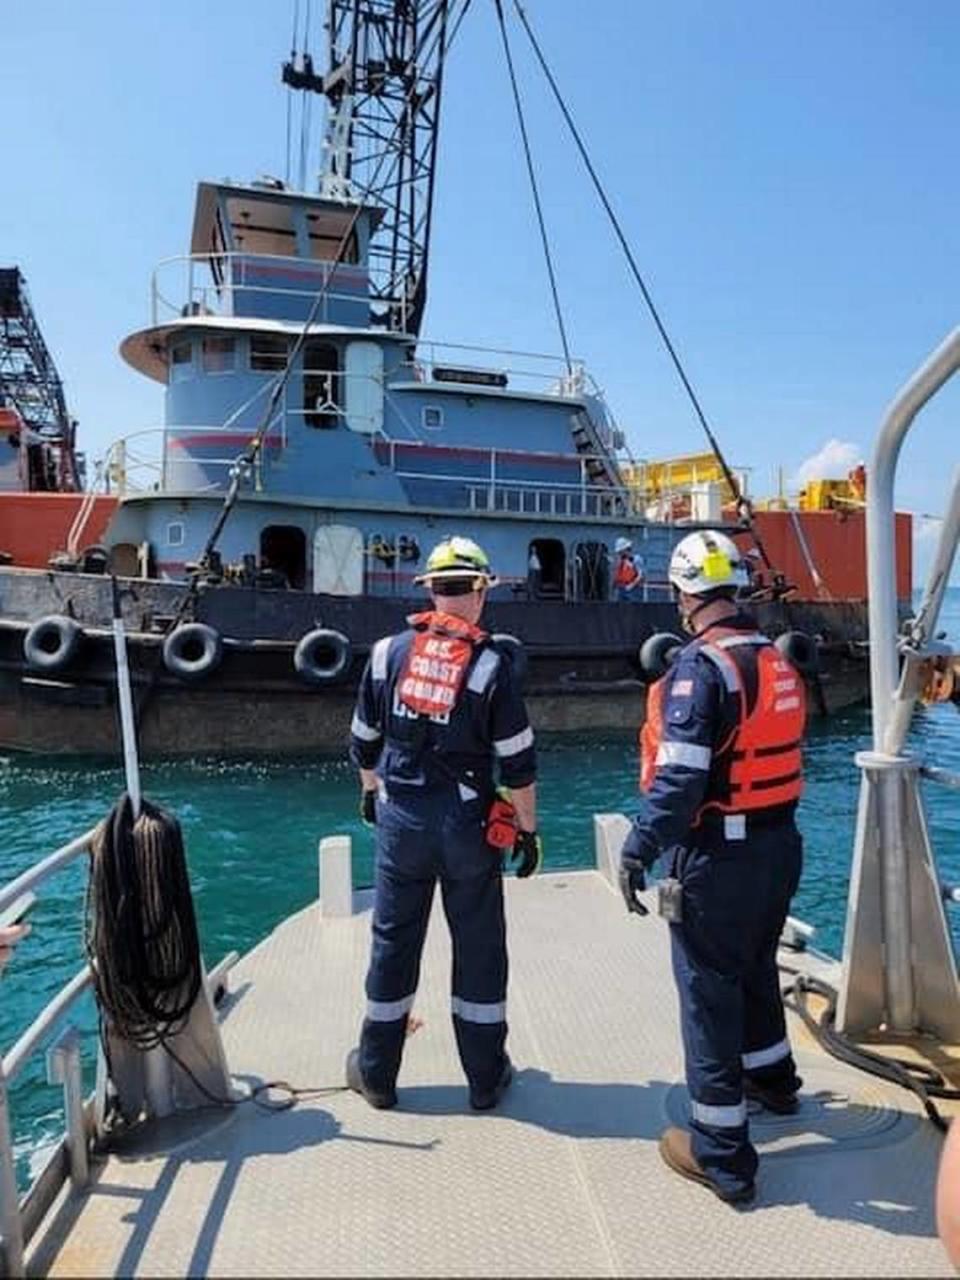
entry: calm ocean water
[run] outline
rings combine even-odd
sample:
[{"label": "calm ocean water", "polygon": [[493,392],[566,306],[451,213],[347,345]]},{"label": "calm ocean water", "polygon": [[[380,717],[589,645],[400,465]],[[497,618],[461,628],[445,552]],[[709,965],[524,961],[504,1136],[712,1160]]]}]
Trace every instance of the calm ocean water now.
[{"label": "calm ocean water", "polygon": [[[185,832],[205,957],[211,965],[230,949],[246,950],[289,914],[310,902],[317,892],[317,842],[322,833],[343,832],[353,836],[358,880],[370,882],[373,841],[356,816],[356,775],[346,761],[306,761],[279,764],[203,761],[145,766],[143,773],[144,792],[179,816]],[[869,716],[864,709],[841,714],[811,731],[806,750],[807,786],[801,817],[806,849],[805,871],[793,913],[817,927],[816,945],[835,955],[840,952],[859,778],[852,761],[854,751],[869,744]],[[0,757],[0,882],[5,882],[51,850],[97,823],[122,790],[119,768]],[[635,808],[636,744],[630,735],[540,739],[541,807],[547,869],[592,862],[592,813]],[[31,915],[33,931],[0,984],[0,1048],[4,1051],[81,963],[82,875],[80,865],[56,878]],[[59,1091],[45,1084],[42,1054],[11,1089],[20,1179],[25,1183],[33,1157],[60,1129]],[[930,786],[925,794],[941,878],[960,882],[960,804],[955,793]],[[913,750],[960,772],[960,715],[950,706],[916,716]],[[951,590],[942,623],[954,640],[960,640],[960,589]],[[80,1010],[77,1023],[89,1033],[87,1059],[92,1079],[94,1014],[91,1001]],[[954,908],[954,935],[960,944],[960,908]]]}]

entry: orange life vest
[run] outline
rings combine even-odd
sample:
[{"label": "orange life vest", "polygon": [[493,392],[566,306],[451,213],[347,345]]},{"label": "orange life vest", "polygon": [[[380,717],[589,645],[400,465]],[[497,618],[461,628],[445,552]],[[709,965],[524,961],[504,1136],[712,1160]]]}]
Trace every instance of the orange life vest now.
[{"label": "orange life vest", "polygon": [[621,554],[618,558],[615,568],[614,577],[614,584],[618,587],[628,587],[634,584],[641,576],[639,571],[632,557],[626,554]]},{"label": "orange life vest", "polygon": [[455,705],[475,646],[487,639],[487,633],[456,616],[437,611],[428,611],[409,617],[408,621],[416,633],[397,684],[397,692],[401,702],[416,713],[431,716],[450,714]]},{"label": "orange life vest", "polygon": [[[805,725],[806,701],[803,679],[767,638],[730,628],[711,628],[698,650],[719,669],[728,691],[738,696],[739,722],[712,756],[708,797],[696,815],[695,826],[704,812],[736,813],[753,812],[796,802],[802,793],[802,766],[801,743]],[[641,790],[648,791],[654,782],[664,727],[663,711],[666,694],[676,677],[672,671],[655,683],[648,695],[646,718],[640,732]],[[748,707],[744,673],[735,655],[747,645],[756,652],[757,689],[752,707]]]}]

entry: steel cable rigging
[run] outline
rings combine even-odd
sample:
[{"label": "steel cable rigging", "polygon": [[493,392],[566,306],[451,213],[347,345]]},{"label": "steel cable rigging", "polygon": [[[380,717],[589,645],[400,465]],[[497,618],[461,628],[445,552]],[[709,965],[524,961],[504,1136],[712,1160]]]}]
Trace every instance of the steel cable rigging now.
[{"label": "steel cable rigging", "polygon": [[[621,226],[569,109],[543,53],[520,0],[513,0],[514,6],[524,28],[536,58],[551,90],[594,187],[618,240],[632,275],[707,440],[719,463],[725,479],[734,497],[739,517],[750,533],[767,569],[773,572],[773,566],[753,522],[753,511],[722,451],[676,349],[668,333]],[[498,11],[501,0],[496,0]]]}]

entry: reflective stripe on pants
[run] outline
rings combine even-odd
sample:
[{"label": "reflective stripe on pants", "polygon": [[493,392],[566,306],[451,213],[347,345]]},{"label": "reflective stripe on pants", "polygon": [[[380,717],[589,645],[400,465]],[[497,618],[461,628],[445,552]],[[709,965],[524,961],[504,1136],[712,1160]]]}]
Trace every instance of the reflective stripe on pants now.
[{"label": "reflective stripe on pants", "polygon": [[486,844],[481,823],[464,821],[464,804],[437,806],[421,803],[409,811],[391,801],[378,806],[377,851],[371,956],[366,982],[368,1008],[360,1039],[360,1068],[369,1087],[385,1092],[394,1086],[401,1061],[407,1025],[419,979],[420,963],[436,881],[440,879],[443,907],[451,933],[453,968],[451,986],[454,1031],[464,1071],[472,1088],[485,1091],[494,1087],[502,1073],[507,1029],[505,1014],[507,963],[500,860]]},{"label": "reflective stripe on pants", "polygon": [[799,876],[802,845],[791,822],[782,827],[758,828],[743,841],[727,843],[721,834],[702,834],[703,847],[676,851],[673,870],[683,885],[683,920],[671,926],[672,961],[679,998],[688,1090],[691,1102],[691,1135],[693,1155],[714,1180],[733,1191],[754,1179],[758,1157],[750,1142],[743,1091],[743,1076],[790,1088],[796,1075],[789,1049],[776,965],[776,947]]}]

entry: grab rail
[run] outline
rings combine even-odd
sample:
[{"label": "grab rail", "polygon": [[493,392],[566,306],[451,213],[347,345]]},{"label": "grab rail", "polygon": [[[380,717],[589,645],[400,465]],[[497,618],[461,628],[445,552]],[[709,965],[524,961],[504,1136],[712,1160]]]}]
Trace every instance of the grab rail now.
[{"label": "grab rail", "polygon": [[[36,1222],[61,1188],[64,1178],[45,1179],[42,1173],[21,1204],[17,1189],[7,1090],[7,1085],[13,1081],[49,1034],[60,1024],[93,980],[88,965],[58,991],[0,1062],[0,1233],[5,1275],[23,1277],[25,1240],[24,1217],[33,1189],[43,1184],[46,1203],[30,1216]],[[49,1163],[59,1160],[65,1146],[70,1158],[70,1172],[76,1186],[86,1182],[86,1121],[83,1107],[76,1104],[82,1092],[82,1066],[78,1040],[57,1043],[48,1054],[48,1074],[63,1083],[66,1122],[64,1135]],[[89,850],[98,828],[93,828],[49,855],[0,890],[0,911],[6,908],[27,890],[34,890]]]}]

